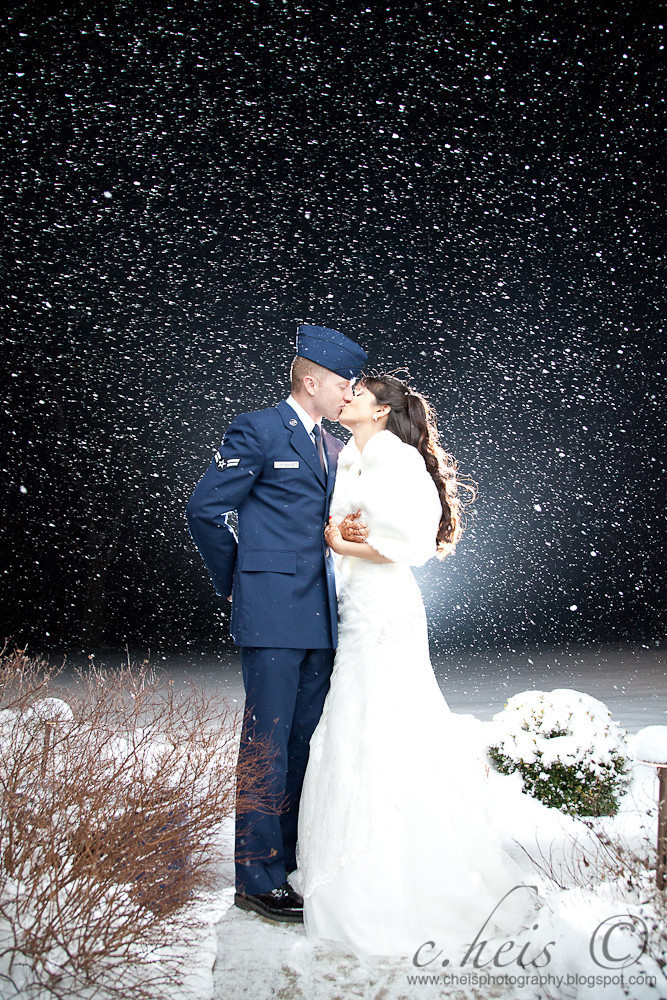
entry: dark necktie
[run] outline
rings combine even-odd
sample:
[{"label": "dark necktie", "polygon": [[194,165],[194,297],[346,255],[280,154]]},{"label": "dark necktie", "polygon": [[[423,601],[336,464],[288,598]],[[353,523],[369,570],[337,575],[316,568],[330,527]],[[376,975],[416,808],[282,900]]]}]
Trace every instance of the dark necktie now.
[{"label": "dark necktie", "polygon": [[315,443],[321,465],[324,478],[326,479],[327,472],[323,447],[321,428],[318,424],[315,424],[312,432],[315,439]]}]

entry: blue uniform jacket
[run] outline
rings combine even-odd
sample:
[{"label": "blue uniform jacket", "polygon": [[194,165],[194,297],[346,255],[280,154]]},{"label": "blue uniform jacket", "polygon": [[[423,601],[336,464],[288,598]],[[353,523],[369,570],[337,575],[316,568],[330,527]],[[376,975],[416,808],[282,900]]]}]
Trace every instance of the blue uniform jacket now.
[{"label": "blue uniform jacket", "polygon": [[[289,648],[335,648],[337,641],[337,608],[333,555],[325,546],[323,531],[327,519],[341,442],[323,430],[322,436],[328,463],[326,482],[314,444],[292,407],[283,400],[277,406],[241,415],[233,420],[214,459],[192,494],[186,509],[189,529],[207,567],[217,593],[224,598],[232,594],[231,633],[237,645]],[[234,509],[238,515],[238,540],[226,517]]]}]

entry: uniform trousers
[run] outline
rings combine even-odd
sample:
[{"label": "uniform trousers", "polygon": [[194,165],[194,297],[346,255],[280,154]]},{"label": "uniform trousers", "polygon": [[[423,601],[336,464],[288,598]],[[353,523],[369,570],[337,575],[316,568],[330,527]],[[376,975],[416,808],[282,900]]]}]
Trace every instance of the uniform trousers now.
[{"label": "uniform trousers", "polygon": [[299,800],[309,753],[309,742],[320,717],[329,686],[335,651],[331,648],[309,649],[241,647],[243,681],[246,694],[244,718],[239,753],[239,770],[243,772],[244,764],[253,759],[252,741],[262,741],[268,748],[270,757],[264,779],[256,790],[251,809],[243,805],[242,797],[237,797],[235,868],[237,891],[250,895],[264,893],[283,884],[288,874],[296,868],[296,848]]}]

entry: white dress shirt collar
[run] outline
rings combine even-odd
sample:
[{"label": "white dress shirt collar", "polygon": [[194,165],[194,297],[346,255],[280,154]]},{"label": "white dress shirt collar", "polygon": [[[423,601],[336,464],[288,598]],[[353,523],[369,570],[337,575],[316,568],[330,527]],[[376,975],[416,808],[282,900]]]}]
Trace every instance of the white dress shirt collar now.
[{"label": "white dress shirt collar", "polygon": [[308,434],[312,437],[312,433],[316,422],[312,418],[294,398],[291,394],[287,399],[286,402],[292,407],[304,426]]}]

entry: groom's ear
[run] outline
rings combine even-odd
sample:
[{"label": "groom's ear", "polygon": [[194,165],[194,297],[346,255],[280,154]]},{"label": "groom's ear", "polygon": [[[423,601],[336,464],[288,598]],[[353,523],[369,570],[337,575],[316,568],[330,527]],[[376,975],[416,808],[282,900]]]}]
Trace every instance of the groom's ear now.
[{"label": "groom's ear", "polygon": [[318,380],[311,375],[304,375],[302,383],[304,388],[309,395],[313,397],[319,387],[320,383]]}]

